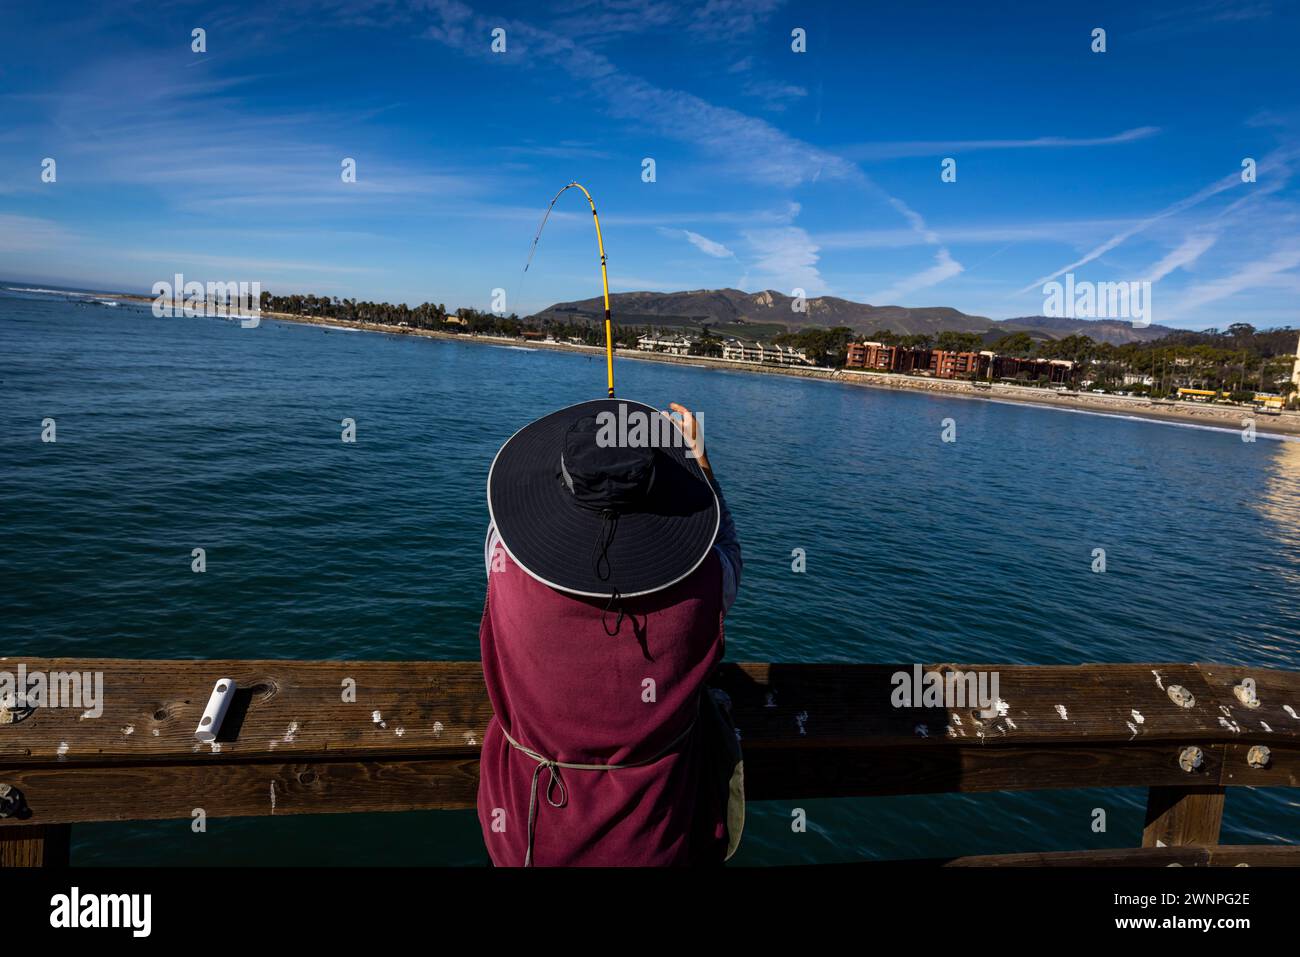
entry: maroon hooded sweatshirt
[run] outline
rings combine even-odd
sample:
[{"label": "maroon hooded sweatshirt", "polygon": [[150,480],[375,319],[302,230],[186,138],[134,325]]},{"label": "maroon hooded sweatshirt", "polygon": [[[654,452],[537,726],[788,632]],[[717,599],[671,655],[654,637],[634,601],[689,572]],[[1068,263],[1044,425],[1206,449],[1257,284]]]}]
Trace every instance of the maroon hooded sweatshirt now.
[{"label": "maroon hooded sweatshirt", "polygon": [[[533,866],[656,866],[719,863],[726,847],[725,808],[703,763],[705,721],[697,721],[702,688],[723,655],[724,557],[715,548],[689,577],[661,592],[620,600],[623,614],[614,637],[607,634],[601,615],[612,630],[619,614],[603,600],[575,597],[540,583],[516,565],[495,536],[490,536],[488,586],[480,633],[483,669],[494,714],[487,729],[481,755],[478,813],[489,855],[496,866],[523,866],[528,855],[531,829]],[[541,759],[584,765],[630,765],[612,771],[539,767]],[[507,734],[532,754],[510,745]],[[530,829],[530,801],[536,816]]]}]

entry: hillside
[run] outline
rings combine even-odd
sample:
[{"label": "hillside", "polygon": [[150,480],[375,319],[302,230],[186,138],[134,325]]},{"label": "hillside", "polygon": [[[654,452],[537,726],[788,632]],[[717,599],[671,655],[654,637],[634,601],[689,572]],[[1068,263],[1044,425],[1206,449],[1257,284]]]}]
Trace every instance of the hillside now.
[{"label": "hillside", "polygon": [[[1156,339],[1174,330],[1159,325],[1136,329],[1125,321],[1071,319],[1036,316],[999,320],[966,314],[954,308],[942,306],[915,308],[871,305],[829,296],[808,299],[806,313],[792,311],[792,297],[770,290],[750,294],[736,289],[669,292],[624,292],[611,296],[611,309],[617,324],[697,332],[707,325],[717,334],[761,339],[782,331],[796,331],[811,326],[823,327],[846,326],[863,335],[888,329],[897,334],[931,334],[949,331],[982,333],[991,341],[1009,332],[1024,331],[1038,339],[1057,339],[1080,333],[1113,344]],[[599,298],[553,304],[530,318],[536,321],[554,320],[579,321],[603,319],[603,301]]]},{"label": "hillside", "polygon": [[1134,327],[1130,321],[1112,319],[1098,320],[1059,317],[1029,316],[993,321],[999,333],[1023,330],[1036,337],[1059,339],[1078,334],[1086,335],[1096,341],[1119,345],[1131,342],[1141,342],[1155,340],[1178,331],[1170,327],[1155,324],[1144,328]]}]

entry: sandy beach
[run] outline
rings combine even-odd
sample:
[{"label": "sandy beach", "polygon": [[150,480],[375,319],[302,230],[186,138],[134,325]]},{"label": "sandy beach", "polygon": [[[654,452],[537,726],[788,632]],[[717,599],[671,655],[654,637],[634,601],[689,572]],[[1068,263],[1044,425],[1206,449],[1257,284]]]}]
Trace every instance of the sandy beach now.
[{"label": "sandy beach", "polygon": [[[1052,408],[1240,431],[1247,420],[1252,420],[1257,433],[1300,437],[1300,411],[1263,415],[1242,407],[1185,402],[1155,402],[1143,397],[1109,395],[1084,392],[1059,392],[1048,388],[983,383],[859,370],[839,370],[817,367],[788,367],[693,356],[685,357],[621,349],[615,355],[620,360],[650,361],[728,370],[823,379],[861,387],[917,391],[973,400],[1013,402]],[[521,340],[512,338],[397,327],[388,325],[264,311],[262,318],[329,327],[339,327],[397,335],[409,335],[491,345],[524,345],[528,348],[603,355],[603,347]],[[150,304],[151,297],[104,293],[101,297]]]}]

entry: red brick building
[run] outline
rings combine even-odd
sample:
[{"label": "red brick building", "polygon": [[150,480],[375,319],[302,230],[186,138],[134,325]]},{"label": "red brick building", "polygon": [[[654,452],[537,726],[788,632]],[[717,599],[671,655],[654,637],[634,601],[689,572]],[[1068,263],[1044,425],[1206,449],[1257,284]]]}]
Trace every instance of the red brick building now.
[{"label": "red brick building", "polygon": [[903,348],[897,350],[894,371],[905,373],[924,372],[929,370],[932,359],[932,351],[927,349],[911,349]]},{"label": "red brick building", "polygon": [[928,375],[948,379],[963,378],[1021,379],[1030,382],[1044,380],[1053,384],[1063,384],[1069,381],[1074,364],[1067,360],[1035,358],[1028,359],[999,355],[991,351],[960,351],[906,348],[869,341],[848,344],[845,368]]},{"label": "red brick building", "polygon": [[888,371],[896,371],[898,348],[881,344],[880,342],[849,343],[846,361],[846,368],[858,368]]},{"label": "red brick building", "polygon": [[1060,384],[1068,382],[1074,363],[1067,360],[1035,358],[1030,359],[1007,356],[995,356],[992,367],[994,378],[1005,379],[1024,379],[1031,382],[1046,379],[1049,383]]},{"label": "red brick building", "polygon": [[929,368],[936,377],[949,378],[969,378],[973,376],[986,376],[990,365],[990,356],[980,352],[962,352],[942,350],[934,350],[931,354]]}]

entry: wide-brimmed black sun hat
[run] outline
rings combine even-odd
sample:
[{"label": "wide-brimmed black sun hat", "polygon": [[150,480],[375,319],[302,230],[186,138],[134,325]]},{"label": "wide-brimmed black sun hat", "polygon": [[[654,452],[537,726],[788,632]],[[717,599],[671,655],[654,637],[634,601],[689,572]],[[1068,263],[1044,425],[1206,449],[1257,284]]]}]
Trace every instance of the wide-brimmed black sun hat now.
[{"label": "wide-brimmed black sun hat", "polygon": [[659,591],[687,577],[705,559],[716,538],[720,517],[717,497],[697,461],[690,454],[677,426],[651,405],[623,399],[598,399],[559,410],[526,425],[505,442],[491,465],[487,490],[490,516],[510,557],[530,576],[554,588],[581,596],[608,598],[617,595],[632,597]]}]

